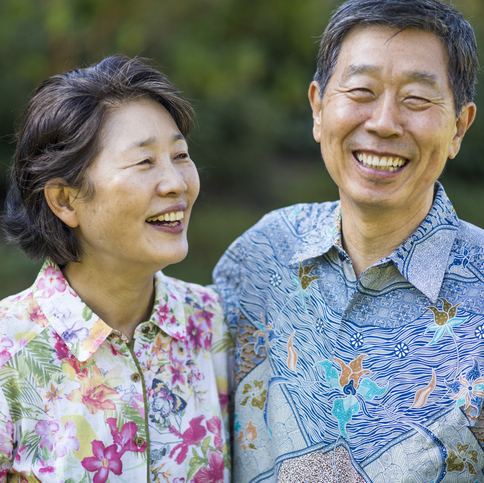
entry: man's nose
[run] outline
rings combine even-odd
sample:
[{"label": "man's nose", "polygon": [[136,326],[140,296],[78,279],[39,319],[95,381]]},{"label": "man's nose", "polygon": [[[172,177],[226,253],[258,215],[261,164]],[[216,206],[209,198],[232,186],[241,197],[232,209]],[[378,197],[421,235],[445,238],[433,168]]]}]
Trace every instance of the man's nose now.
[{"label": "man's nose", "polygon": [[384,95],[377,99],[373,104],[371,114],[365,124],[366,129],[384,138],[395,136],[401,136],[404,130],[402,124],[400,107],[397,100],[393,95]]}]

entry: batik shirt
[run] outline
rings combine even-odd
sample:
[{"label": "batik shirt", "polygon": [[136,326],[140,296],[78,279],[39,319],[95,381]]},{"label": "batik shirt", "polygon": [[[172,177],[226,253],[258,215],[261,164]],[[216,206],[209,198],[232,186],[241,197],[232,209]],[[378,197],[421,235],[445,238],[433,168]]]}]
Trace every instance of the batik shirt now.
[{"label": "batik shirt", "polygon": [[120,332],[107,325],[84,304],[68,284],[59,268],[52,263],[46,262],[33,286],[19,295],[5,299],[0,304],[0,481],[85,483],[126,482],[212,483],[230,481],[226,432],[227,376],[227,356],[231,340],[223,320],[221,307],[214,291],[166,277],[160,272],[155,275],[155,302],[151,318],[137,327],[131,342]]},{"label": "batik shirt", "polygon": [[430,213],[414,233],[389,256],[369,268],[357,279],[350,259],[342,248],[339,203],[301,204],[271,213],[232,244],[215,269],[215,280],[222,296],[228,320],[237,337],[234,457],[236,483],[257,482],[339,483],[352,482],[397,483],[484,482],[484,419],[481,414],[484,391],[484,231],[459,219],[439,184]]}]

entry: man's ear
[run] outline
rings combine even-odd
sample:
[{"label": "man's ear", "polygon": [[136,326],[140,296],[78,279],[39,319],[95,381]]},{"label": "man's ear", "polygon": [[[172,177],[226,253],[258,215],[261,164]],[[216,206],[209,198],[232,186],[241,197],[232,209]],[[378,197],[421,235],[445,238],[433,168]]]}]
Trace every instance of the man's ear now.
[{"label": "man's ear", "polygon": [[55,178],[48,181],[44,190],[44,196],[52,212],[68,226],[75,229],[79,224],[77,214],[74,206],[74,202],[78,196],[78,190],[71,188],[62,178]]},{"label": "man's ear", "polygon": [[449,149],[449,153],[448,157],[451,159],[455,158],[459,151],[461,146],[462,140],[466,132],[473,122],[475,118],[476,114],[476,105],[472,102],[465,105],[456,121],[455,132],[454,136],[451,142]]},{"label": "man's ear", "polygon": [[308,93],[309,101],[312,109],[313,123],[313,136],[316,142],[320,143],[321,125],[322,105],[320,97],[320,89],[319,85],[316,81],[312,81],[310,85]]}]

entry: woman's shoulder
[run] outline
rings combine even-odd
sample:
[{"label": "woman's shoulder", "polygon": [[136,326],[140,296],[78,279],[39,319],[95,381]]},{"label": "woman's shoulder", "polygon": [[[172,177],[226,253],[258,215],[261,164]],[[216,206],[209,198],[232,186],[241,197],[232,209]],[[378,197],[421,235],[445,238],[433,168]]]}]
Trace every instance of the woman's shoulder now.
[{"label": "woman's shoulder", "polygon": [[171,293],[181,300],[184,304],[197,305],[207,311],[220,311],[220,296],[213,285],[205,286],[196,283],[188,282],[172,277],[164,275],[159,272],[162,276],[168,292]]}]

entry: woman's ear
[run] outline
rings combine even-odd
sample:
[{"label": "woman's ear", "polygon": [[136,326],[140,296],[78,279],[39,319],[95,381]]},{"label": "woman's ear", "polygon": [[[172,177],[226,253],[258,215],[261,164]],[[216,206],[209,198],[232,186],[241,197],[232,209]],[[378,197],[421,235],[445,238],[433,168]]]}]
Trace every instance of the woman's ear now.
[{"label": "woman's ear", "polygon": [[79,224],[77,214],[74,206],[74,202],[78,196],[78,190],[70,187],[63,178],[55,178],[48,181],[44,190],[44,196],[52,212],[68,226],[75,229]]}]

